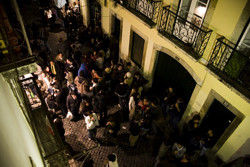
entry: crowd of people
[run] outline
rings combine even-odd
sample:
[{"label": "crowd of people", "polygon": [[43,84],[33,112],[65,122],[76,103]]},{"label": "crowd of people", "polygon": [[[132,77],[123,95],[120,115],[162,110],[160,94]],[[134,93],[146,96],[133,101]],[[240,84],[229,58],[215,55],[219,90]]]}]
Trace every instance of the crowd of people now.
[{"label": "crowd of people", "polygon": [[[34,30],[32,38],[32,50],[37,53],[38,60],[37,63],[38,70],[35,74],[37,78],[36,82],[41,91],[52,117],[59,130],[60,135],[65,143],[64,131],[62,124],[62,119],[68,119],[71,121],[85,120],[88,139],[97,142],[119,146],[117,135],[120,129],[120,123],[129,121],[129,131],[130,135],[128,141],[129,147],[135,147],[139,137],[146,138],[150,135],[158,136],[163,134],[162,129],[159,128],[159,122],[165,122],[172,130],[173,134],[179,134],[174,137],[168,137],[164,136],[164,140],[159,150],[156,160],[155,166],[161,166],[165,160],[186,165],[190,164],[190,158],[196,150],[199,151],[199,155],[203,156],[206,150],[212,147],[214,143],[213,129],[208,129],[207,133],[203,134],[199,128],[200,118],[197,114],[185,125],[181,136],[178,132],[178,123],[185,109],[184,101],[180,96],[176,94],[172,85],[168,87],[161,96],[150,96],[145,92],[144,87],[148,82],[138,70],[132,64],[119,58],[119,48],[118,41],[114,34],[108,35],[103,33],[100,24],[93,25],[88,27],[83,26],[80,20],[78,23],[76,17],[79,16],[79,7],[76,3],[60,10],[56,9],[45,9],[45,14],[47,21],[47,26],[53,26],[60,12],[64,20],[63,26],[68,34],[68,39],[69,43],[66,53],[58,52],[57,55],[50,55],[51,50],[47,43],[47,36],[43,29]],[[101,141],[96,138],[96,131],[99,126],[106,127],[106,141]],[[118,114],[108,115],[108,106],[118,105]],[[117,164],[116,155],[110,155],[110,159],[116,159]],[[73,32],[75,34],[74,39],[70,34]]]}]

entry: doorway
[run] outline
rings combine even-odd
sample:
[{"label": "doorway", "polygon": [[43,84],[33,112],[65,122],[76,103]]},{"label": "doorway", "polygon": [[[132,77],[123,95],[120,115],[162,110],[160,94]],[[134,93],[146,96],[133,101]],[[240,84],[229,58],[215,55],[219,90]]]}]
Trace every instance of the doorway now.
[{"label": "doorway", "polygon": [[90,25],[94,26],[95,25],[101,25],[101,5],[95,0],[91,0],[90,2],[89,0],[90,6]]},{"label": "doorway", "polygon": [[221,103],[218,100],[214,99],[214,100],[209,108],[200,125],[201,130],[202,132],[206,132],[209,130],[207,129],[212,129],[214,134],[214,141],[215,139],[214,145],[217,142],[225,131],[235,119],[236,115],[233,113],[228,109]]},{"label": "doorway", "polygon": [[119,19],[117,17],[113,16],[113,22],[112,26],[113,24],[112,31],[112,32],[118,41],[120,40],[120,24],[121,24]]},{"label": "doorway", "polygon": [[114,14],[113,16],[112,14],[111,21],[111,38],[110,36],[111,42],[111,46],[110,50],[111,58],[116,62],[118,62],[119,58],[119,50],[120,44],[121,28],[121,23],[120,19],[118,19],[116,14]]},{"label": "doorway", "polygon": [[183,98],[185,104],[188,104],[189,101],[194,89],[196,85],[196,83],[192,76],[189,73],[181,64],[170,56],[162,52],[158,52],[158,58],[154,76],[153,85],[152,87],[153,91],[160,95],[163,90],[167,88],[168,88],[169,85],[174,86],[176,95]]}]

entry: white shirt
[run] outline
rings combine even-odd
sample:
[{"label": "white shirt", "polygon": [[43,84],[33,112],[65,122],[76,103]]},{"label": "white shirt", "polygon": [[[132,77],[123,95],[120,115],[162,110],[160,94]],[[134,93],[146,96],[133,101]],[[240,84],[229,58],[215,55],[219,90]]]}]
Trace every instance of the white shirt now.
[{"label": "white shirt", "polygon": [[114,162],[110,161],[109,160],[106,166],[107,167],[119,167],[117,160],[117,158],[116,154],[114,154],[116,158]]},{"label": "white shirt", "polygon": [[87,129],[93,129],[97,126],[99,126],[99,122],[96,114],[94,112],[93,115],[94,119],[95,117],[95,121],[91,120],[90,116],[85,117],[85,121]]}]

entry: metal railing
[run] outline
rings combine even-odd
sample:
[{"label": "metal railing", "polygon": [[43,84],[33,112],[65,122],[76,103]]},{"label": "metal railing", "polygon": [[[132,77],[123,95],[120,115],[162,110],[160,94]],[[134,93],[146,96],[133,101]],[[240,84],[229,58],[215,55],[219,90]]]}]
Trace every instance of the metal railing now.
[{"label": "metal railing", "polygon": [[[249,80],[250,72],[250,66],[249,55],[245,55],[236,49],[236,45],[224,37],[223,36],[219,38],[218,38],[214,46],[211,56],[209,60],[208,66],[214,71],[218,74],[224,79],[229,82],[235,82],[242,87],[243,87],[242,92],[244,94],[249,97],[250,87],[250,78]],[[238,86],[236,84],[236,90]]]},{"label": "metal railing", "polygon": [[35,61],[35,56],[29,54],[28,47],[26,46],[24,37],[23,33],[21,29],[14,29],[8,30],[8,27],[5,26],[6,18],[0,16],[0,41],[1,45],[3,45],[0,49],[0,72],[12,69],[16,66],[21,66],[32,63]]},{"label": "metal railing", "polygon": [[211,35],[212,31],[204,26],[200,27],[197,26],[196,22],[191,21],[186,20],[188,19],[183,18],[174,12],[170,10],[170,6],[164,6],[162,10],[161,17],[158,24],[158,32],[165,36],[171,39],[177,44],[181,45],[184,50],[188,52],[194,57],[198,59],[202,56],[204,52]]},{"label": "metal railing", "polygon": [[[151,2],[147,0],[128,0],[123,2],[124,6],[133,13],[134,13],[134,11],[138,12],[140,14],[145,17],[148,21],[152,22],[152,25],[150,26],[156,25],[161,8],[162,4],[162,1],[158,0],[152,0]],[[140,17],[140,15],[136,15],[139,17]],[[141,18],[142,20],[145,18]]]},{"label": "metal railing", "polygon": [[43,159],[48,166],[69,166],[67,154],[68,150],[66,148],[64,144],[50,115],[43,98],[34,78],[30,78],[19,80],[20,84],[20,88],[22,89],[24,95],[24,99],[28,105],[27,110],[29,113],[29,120],[31,121],[33,128],[33,132],[37,141],[38,146],[41,152]]}]

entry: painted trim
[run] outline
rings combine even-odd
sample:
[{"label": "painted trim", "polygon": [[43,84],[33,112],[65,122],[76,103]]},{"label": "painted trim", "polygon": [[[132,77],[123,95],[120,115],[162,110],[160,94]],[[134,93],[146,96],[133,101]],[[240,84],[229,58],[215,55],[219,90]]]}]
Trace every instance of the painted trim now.
[{"label": "painted trim", "polygon": [[[154,43],[153,50],[160,52],[162,52],[170,56],[182,65],[189,73],[193,78],[198,85],[202,86],[203,82],[203,80],[199,77],[188,63],[187,63],[175,53],[169,49],[168,49],[164,47]],[[153,73],[151,74],[153,79],[155,71],[157,65],[157,61],[152,61],[151,66],[153,66],[153,71],[152,69]],[[158,58],[154,58],[156,59],[154,60],[158,60]],[[157,56],[158,57],[158,53]]]}]

